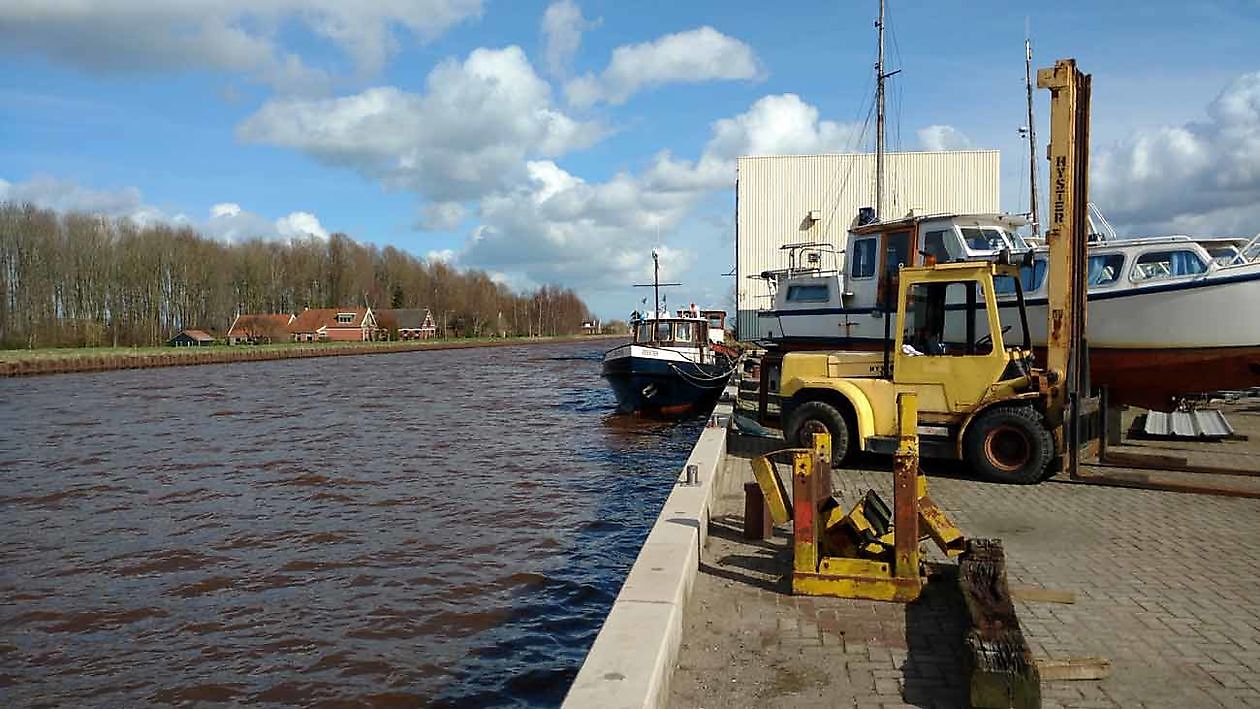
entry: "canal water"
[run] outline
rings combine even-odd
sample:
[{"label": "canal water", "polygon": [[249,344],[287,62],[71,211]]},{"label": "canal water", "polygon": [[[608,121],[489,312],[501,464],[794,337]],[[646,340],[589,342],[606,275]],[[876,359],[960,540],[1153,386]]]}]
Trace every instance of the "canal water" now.
[{"label": "canal water", "polygon": [[6,529],[0,551],[0,693],[8,705],[240,702],[547,706],[560,702],[703,423],[651,424],[614,416],[614,399],[599,374],[602,345],[581,343],[323,358],[0,380],[0,511]]}]

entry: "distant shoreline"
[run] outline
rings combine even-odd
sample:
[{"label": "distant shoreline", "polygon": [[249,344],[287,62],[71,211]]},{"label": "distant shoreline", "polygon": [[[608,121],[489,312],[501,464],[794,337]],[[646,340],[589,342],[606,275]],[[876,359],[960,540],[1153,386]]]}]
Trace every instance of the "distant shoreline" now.
[{"label": "distant shoreline", "polygon": [[30,350],[0,350],[0,377],[11,377],[178,366],[185,366],[335,356],[343,356],[540,344],[553,344],[624,339],[629,335],[574,335],[570,336],[425,341],[316,343],[269,345],[221,345],[205,347],[89,348]]}]

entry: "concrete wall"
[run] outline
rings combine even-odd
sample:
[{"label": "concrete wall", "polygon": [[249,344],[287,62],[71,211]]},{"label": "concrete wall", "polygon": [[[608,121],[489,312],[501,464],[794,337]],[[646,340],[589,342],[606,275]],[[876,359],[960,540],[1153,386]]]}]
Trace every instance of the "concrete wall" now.
[{"label": "concrete wall", "polygon": [[[765,271],[787,267],[787,254],[780,246],[803,242],[827,242],[843,250],[847,233],[860,207],[874,205],[874,156],[870,154],[831,155],[745,157],[738,159],[736,264],[737,324],[741,335],[756,332],[756,310],[770,305],[769,290],[763,281],[747,278]],[[924,212],[992,213],[999,210],[999,152],[995,150],[891,153],[886,156],[886,188],[882,216],[886,219],[903,216],[909,211]],[[812,210],[820,215],[816,222],[805,220]]]},{"label": "concrete wall", "polygon": [[[705,427],[668,497],[562,706],[569,708],[615,709],[663,706],[668,697],[668,686],[681,640],[683,616],[698,568],[700,551],[707,538],[709,509],[725,457],[727,426],[733,405],[720,401],[713,414],[723,425]],[[684,485],[687,465],[697,465],[698,477],[697,485]]]}]

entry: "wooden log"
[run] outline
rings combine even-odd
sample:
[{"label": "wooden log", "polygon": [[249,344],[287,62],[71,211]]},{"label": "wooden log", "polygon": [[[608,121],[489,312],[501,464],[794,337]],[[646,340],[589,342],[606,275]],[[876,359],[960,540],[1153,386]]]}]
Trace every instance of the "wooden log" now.
[{"label": "wooden log", "polygon": [[969,628],[966,634],[964,656],[971,706],[988,709],[1031,709],[1041,707],[1040,678],[1029,647],[1020,628],[1006,577],[1004,552],[1000,540],[974,539],[968,541],[959,563],[959,582],[968,613]]}]

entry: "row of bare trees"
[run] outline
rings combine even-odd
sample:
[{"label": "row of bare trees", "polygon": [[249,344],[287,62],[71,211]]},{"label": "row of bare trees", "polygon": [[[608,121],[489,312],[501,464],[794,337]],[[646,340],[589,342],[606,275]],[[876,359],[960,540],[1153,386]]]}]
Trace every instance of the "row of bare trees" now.
[{"label": "row of bare trees", "polygon": [[28,347],[159,344],[184,327],[223,333],[237,313],[296,313],[307,307],[431,308],[440,331],[455,336],[558,335],[578,332],[591,315],[582,300],[568,289],[547,285],[532,293],[515,294],[480,271],[460,271],[440,262],[427,262],[395,248],[361,244],[341,233],[324,240],[312,237],[287,241],[255,240],[231,244],[203,237],[191,228],[160,224],[148,225],[79,213],[61,214],[29,205],[1,204],[0,209],[0,347]]}]

